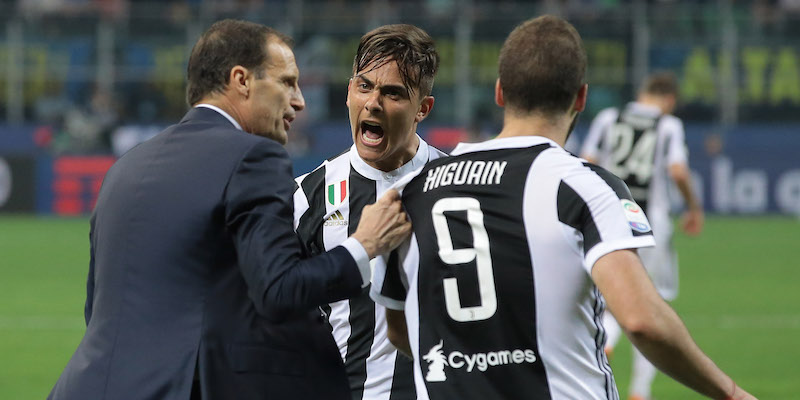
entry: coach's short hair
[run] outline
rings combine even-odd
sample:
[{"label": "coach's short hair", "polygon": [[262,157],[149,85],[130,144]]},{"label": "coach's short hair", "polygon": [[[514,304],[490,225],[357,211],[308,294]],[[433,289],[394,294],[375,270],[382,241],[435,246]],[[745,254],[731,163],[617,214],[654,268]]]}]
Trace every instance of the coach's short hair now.
[{"label": "coach's short hair", "polygon": [[377,68],[391,61],[396,61],[405,87],[410,90],[415,89],[421,97],[430,95],[439,65],[439,55],[435,48],[433,39],[422,29],[408,24],[393,24],[379,27],[367,33],[361,38],[353,64],[353,74],[356,74],[374,63],[373,68]]},{"label": "coach's short hair", "polygon": [[289,37],[269,27],[259,24],[238,20],[226,19],[214,23],[199,39],[192,49],[187,68],[187,81],[186,100],[189,106],[193,106],[210,93],[222,91],[228,83],[230,71],[234,66],[238,65],[255,71],[257,78],[262,78],[268,61],[267,43],[276,39],[291,47],[292,42]]},{"label": "coach's short hair", "polygon": [[525,114],[535,111],[548,115],[567,111],[584,83],[587,59],[580,36],[574,27],[568,22],[556,16],[544,15],[524,22],[515,28],[507,38],[501,50],[499,60],[499,78],[505,104],[513,111]]},{"label": "coach's short hair", "polygon": [[640,91],[647,94],[662,96],[669,95],[677,96],[679,88],[676,75],[670,71],[658,71],[648,76],[645,80]]}]

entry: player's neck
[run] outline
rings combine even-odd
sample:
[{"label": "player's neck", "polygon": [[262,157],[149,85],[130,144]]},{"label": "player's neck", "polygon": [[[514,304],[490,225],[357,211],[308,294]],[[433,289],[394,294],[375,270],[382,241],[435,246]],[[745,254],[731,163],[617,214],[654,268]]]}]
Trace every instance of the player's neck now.
[{"label": "player's neck", "polygon": [[504,117],[503,128],[497,138],[524,136],[541,136],[552,140],[563,147],[566,141],[571,121],[568,115],[561,117],[552,118],[542,116],[538,114],[524,115],[525,116],[516,115],[507,111]]},{"label": "player's neck", "polygon": [[668,99],[663,96],[651,95],[643,93],[639,95],[636,101],[637,103],[657,108],[661,111],[662,114],[670,114],[672,110],[669,103],[669,99]]}]

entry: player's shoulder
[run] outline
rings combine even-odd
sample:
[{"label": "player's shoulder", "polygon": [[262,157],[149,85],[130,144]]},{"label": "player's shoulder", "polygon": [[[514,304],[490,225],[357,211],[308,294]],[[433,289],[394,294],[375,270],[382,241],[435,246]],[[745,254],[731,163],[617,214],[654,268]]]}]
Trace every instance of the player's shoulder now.
[{"label": "player's shoulder", "polygon": [[456,158],[461,159],[470,157],[470,155],[463,155],[455,156],[442,151],[437,148],[426,143],[428,156],[427,161],[424,165],[410,172],[404,176],[391,187],[395,189],[405,196],[407,187],[415,185],[426,177],[430,173],[443,165],[453,162]]},{"label": "player's shoulder", "polygon": [[449,159],[453,156],[425,142],[425,146],[427,146],[427,161],[424,165],[405,176],[407,182],[415,178],[423,172],[431,169],[448,162]]},{"label": "player's shoulder", "polygon": [[428,160],[429,162],[440,158],[446,157],[449,155],[447,153],[429,144],[427,144],[428,148]]},{"label": "player's shoulder", "polygon": [[405,175],[391,187],[399,191],[403,195],[407,194],[405,190],[409,185],[413,185],[425,177],[429,171],[435,170],[438,167],[452,161],[452,156],[440,151],[434,156],[432,152],[434,150],[438,150],[431,146],[429,152],[429,161],[424,165],[412,171]]},{"label": "player's shoulder", "polygon": [[620,107],[609,107],[602,110],[595,116],[594,121],[597,123],[610,123],[618,119],[620,111]]},{"label": "player's shoulder", "polygon": [[664,114],[661,118],[659,125],[660,130],[670,132],[683,132],[683,123],[681,119],[671,114]]},{"label": "player's shoulder", "polygon": [[629,189],[623,180],[618,177],[606,169],[598,165],[579,158],[579,160],[582,168],[585,173],[596,175],[598,177],[609,187],[610,187],[619,198],[625,198],[629,199],[632,198]]},{"label": "player's shoulder", "polygon": [[536,159],[536,163],[542,168],[552,170],[554,176],[558,176],[571,173],[584,168],[583,164],[587,162],[586,160],[559,146],[550,146],[549,148],[545,148]]},{"label": "player's shoulder", "polygon": [[345,176],[341,179],[346,179],[349,174],[350,164],[349,154],[352,148],[349,148],[325,160],[311,171],[295,178],[296,184],[307,188],[310,186],[324,186],[325,177],[337,174]]}]

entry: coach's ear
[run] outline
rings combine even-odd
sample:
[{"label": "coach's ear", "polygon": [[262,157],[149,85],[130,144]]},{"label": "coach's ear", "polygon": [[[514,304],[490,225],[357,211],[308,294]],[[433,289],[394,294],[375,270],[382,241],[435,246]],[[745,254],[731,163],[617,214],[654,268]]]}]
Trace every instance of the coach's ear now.
[{"label": "coach's ear", "polygon": [[495,88],[495,101],[498,106],[503,107],[504,107],[504,103],[502,87],[500,81],[499,77],[496,81]]},{"label": "coach's ear", "polygon": [[254,76],[248,69],[240,65],[234,65],[229,72],[228,82],[229,82],[228,86],[233,92],[237,93],[245,99],[250,97]]}]

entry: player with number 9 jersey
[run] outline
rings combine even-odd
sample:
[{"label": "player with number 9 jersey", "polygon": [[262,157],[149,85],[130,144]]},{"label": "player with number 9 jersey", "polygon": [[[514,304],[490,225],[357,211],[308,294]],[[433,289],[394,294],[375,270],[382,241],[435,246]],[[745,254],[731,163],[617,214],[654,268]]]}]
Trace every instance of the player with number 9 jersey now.
[{"label": "player with number 9 jersey", "polygon": [[568,21],[546,14],[521,23],[509,35],[500,51],[494,101],[504,109],[502,130],[495,139],[475,144],[459,144],[449,157],[436,159],[396,184],[413,227],[412,237],[385,264],[374,268],[370,297],[386,307],[387,337],[399,350],[413,356],[415,385],[418,400],[493,399],[619,400],[616,385],[604,351],[605,333],[601,320],[606,304],[633,341],[657,367],[699,393],[715,399],[755,400],[710,360],[694,342],[678,316],[657,293],[635,251],[654,244],[650,224],[623,181],[612,174],[562,149],[587,101],[586,54],[577,30]]},{"label": "player with number 9 jersey", "polygon": [[398,260],[374,272],[371,296],[389,309],[405,309],[419,399],[444,399],[467,398],[506,399],[516,398],[603,399],[616,398],[616,386],[603,349],[604,331],[600,321],[605,302],[590,278],[590,270],[598,258],[612,251],[653,245],[649,223],[621,179],[568,153],[552,140],[537,135],[496,139],[478,144],[460,144],[449,157],[430,162],[402,189],[403,202],[415,230],[409,244],[401,247]]}]

